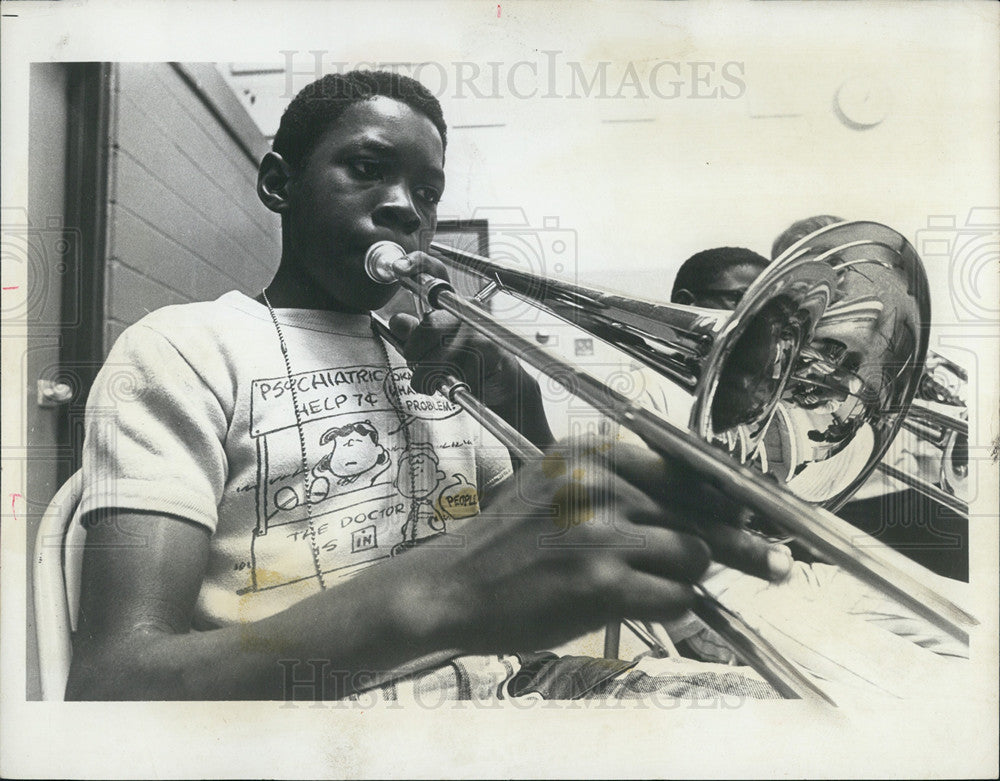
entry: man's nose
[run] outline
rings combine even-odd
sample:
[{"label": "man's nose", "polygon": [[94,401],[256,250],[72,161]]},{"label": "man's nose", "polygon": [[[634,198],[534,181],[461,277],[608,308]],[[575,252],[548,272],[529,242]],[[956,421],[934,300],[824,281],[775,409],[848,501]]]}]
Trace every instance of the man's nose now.
[{"label": "man's nose", "polygon": [[383,227],[388,227],[408,234],[417,231],[421,225],[421,217],[414,204],[412,196],[405,184],[398,183],[390,186],[386,189],[385,197],[379,205],[373,216],[375,223]]}]

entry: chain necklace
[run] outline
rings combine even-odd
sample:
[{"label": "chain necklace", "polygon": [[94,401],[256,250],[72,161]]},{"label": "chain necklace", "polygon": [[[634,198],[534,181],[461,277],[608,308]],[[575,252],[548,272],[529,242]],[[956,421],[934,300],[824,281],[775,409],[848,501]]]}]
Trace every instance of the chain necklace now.
[{"label": "chain necklace", "polygon": [[[373,336],[381,351],[383,359],[387,369],[390,385],[392,392],[389,399],[390,404],[400,424],[404,439],[404,452],[412,454],[413,450],[410,431],[406,417],[401,408],[401,396],[385,342],[372,319],[370,325]],[[411,506],[416,500],[416,470],[411,466],[409,473],[409,479]],[[415,517],[409,526],[410,538],[409,543],[415,539],[416,531],[416,522]],[[408,541],[404,539],[404,546]]]},{"label": "chain necklace", "polygon": [[288,348],[284,335],[275,311],[268,298],[265,287],[262,291],[262,297],[267,307],[278,338],[284,362],[292,400],[300,449],[301,465],[304,475],[304,501],[306,512],[309,544],[315,571],[321,590],[325,590],[326,586],[321,566],[319,549],[316,539],[316,534],[312,516],[311,500],[312,492],[312,476],[308,466],[307,449],[295,384],[293,380],[293,375]]},{"label": "chain necklace", "polygon": [[[301,466],[304,476],[304,500],[310,549],[316,575],[321,591],[327,588],[323,575],[319,547],[312,515],[312,473],[309,468],[305,435],[300,410],[296,385],[294,381],[288,346],[275,311],[268,298],[265,287],[262,291],[262,298],[267,307],[279,341],[292,401],[300,450]],[[372,321],[371,328],[374,340],[379,346],[389,378],[392,392],[389,396],[389,402],[400,424],[405,444],[404,452],[412,452],[411,436],[406,417],[396,402],[401,396],[386,346]],[[409,471],[410,496],[416,497],[416,483],[415,471],[412,467]],[[403,540],[403,550],[416,536],[416,518],[409,525],[410,540]]]}]

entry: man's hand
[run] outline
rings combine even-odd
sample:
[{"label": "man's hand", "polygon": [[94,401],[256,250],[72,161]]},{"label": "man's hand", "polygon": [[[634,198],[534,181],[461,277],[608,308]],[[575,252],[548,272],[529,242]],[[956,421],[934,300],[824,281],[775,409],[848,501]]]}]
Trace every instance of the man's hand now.
[{"label": "man's hand", "polygon": [[403,612],[427,622],[424,630],[445,644],[474,652],[492,653],[552,647],[614,619],[669,620],[692,606],[693,588],[713,559],[767,579],[782,579],[792,567],[788,551],[739,528],[740,507],[644,448],[622,446],[609,441],[568,442],[552,450],[541,462],[525,467],[502,489],[486,512],[452,527],[452,533],[407,553],[419,575],[410,581],[412,590],[402,596]]},{"label": "man's hand", "polygon": [[390,327],[394,335],[404,341],[404,356],[413,368],[412,386],[420,393],[431,394],[436,390],[435,380],[445,373],[451,373],[468,384],[472,393],[491,408],[510,404],[516,384],[510,381],[519,373],[520,368],[516,361],[497,346],[447,312],[431,311],[421,321],[406,313],[395,314],[390,321]]},{"label": "man's hand", "polygon": [[[546,420],[538,384],[508,352],[447,312],[433,310],[421,320],[403,312],[392,316],[389,324],[393,335],[403,342],[403,354],[413,370],[411,385],[419,392],[430,396],[436,391],[437,379],[449,373],[468,384],[473,395],[540,447],[546,447],[554,441]],[[410,276],[422,272],[448,280],[447,270],[442,262],[421,252],[414,252],[397,263],[396,270]]]},{"label": "man's hand", "polygon": [[[414,371],[411,383],[418,392],[429,395],[436,391],[435,379],[445,373],[450,373],[467,383],[475,396],[492,407],[490,401],[502,403],[510,388],[504,388],[503,375],[515,371],[516,361],[508,356],[495,344],[488,340],[447,312],[433,311],[420,320],[406,313],[397,313],[390,321],[390,327],[394,335],[404,343],[404,355]],[[413,252],[395,264],[396,272],[409,277],[424,273],[446,280],[450,279],[446,267],[442,262],[422,252]]]}]

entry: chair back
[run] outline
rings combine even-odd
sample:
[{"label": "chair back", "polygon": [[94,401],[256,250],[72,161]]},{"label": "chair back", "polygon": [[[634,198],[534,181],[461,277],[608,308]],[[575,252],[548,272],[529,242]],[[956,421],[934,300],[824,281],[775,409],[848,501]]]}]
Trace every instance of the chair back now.
[{"label": "chair back", "polygon": [[77,471],[56,493],[43,515],[36,538],[33,572],[35,625],[37,639],[42,695],[43,700],[64,700],[72,653],[72,634],[76,627],[79,601],[83,554],[86,532],[82,524],[72,522],[82,494],[82,473]]}]

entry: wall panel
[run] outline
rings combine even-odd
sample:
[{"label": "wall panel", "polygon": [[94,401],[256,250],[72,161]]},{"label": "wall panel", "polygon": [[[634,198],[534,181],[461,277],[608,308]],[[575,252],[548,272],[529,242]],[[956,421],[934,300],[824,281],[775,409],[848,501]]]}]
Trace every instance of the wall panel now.
[{"label": "wall panel", "polygon": [[268,147],[262,135],[250,133],[238,102],[223,99],[221,76],[210,66],[124,63],[116,67],[109,192],[108,259],[109,283],[106,290],[106,352],[121,329],[161,305],[212,299],[232,288],[253,294],[269,280],[280,256],[280,220],[259,203],[255,191],[257,159]]}]

